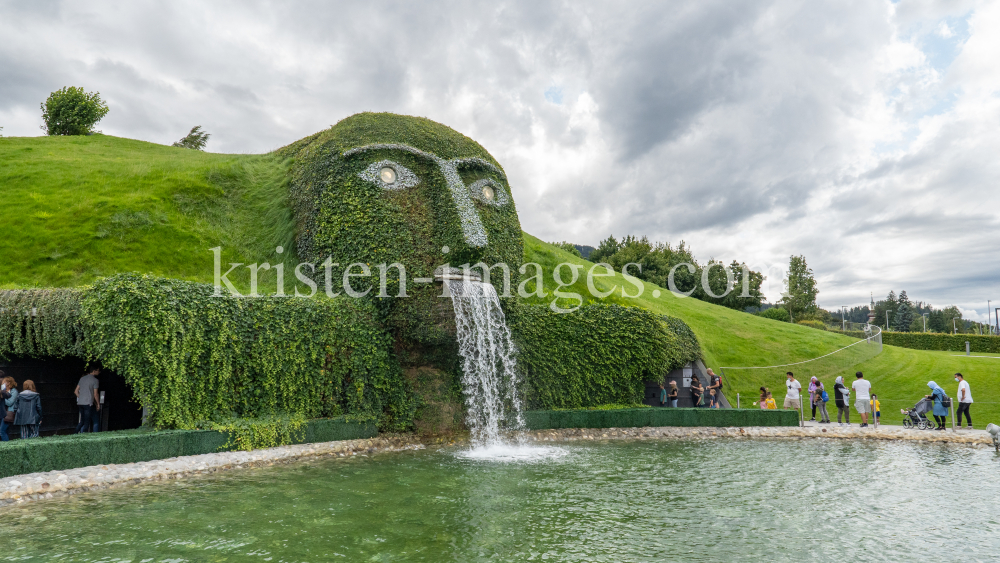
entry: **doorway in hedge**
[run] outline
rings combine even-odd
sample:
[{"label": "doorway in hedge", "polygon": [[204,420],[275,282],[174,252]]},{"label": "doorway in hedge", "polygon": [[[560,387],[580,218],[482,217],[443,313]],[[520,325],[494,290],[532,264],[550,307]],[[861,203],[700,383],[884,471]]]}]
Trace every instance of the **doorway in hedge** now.
[{"label": "doorway in hedge", "polygon": [[[74,391],[80,377],[84,375],[87,364],[81,358],[68,357],[64,358],[15,358],[8,360],[0,360],[0,369],[17,381],[20,391],[24,380],[33,380],[41,397],[43,417],[40,435],[69,434],[75,432],[79,417]],[[99,391],[102,402],[100,430],[105,431],[138,428],[142,422],[142,409],[123,377],[112,371],[103,369],[99,377]],[[15,426],[11,431],[12,439],[18,434]]]}]

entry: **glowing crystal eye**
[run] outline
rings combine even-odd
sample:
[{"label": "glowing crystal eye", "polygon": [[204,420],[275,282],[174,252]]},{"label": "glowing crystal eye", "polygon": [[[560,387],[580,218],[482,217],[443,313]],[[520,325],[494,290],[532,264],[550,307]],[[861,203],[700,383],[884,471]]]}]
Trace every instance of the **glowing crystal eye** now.
[{"label": "glowing crystal eye", "polygon": [[393,168],[389,167],[383,167],[379,173],[380,178],[384,183],[389,184],[394,184],[396,181],[396,172]]},{"label": "glowing crystal eye", "polygon": [[495,197],[495,192],[493,188],[489,186],[484,186],[482,189],[482,194],[485,199],[489,201],[493,201]]}]

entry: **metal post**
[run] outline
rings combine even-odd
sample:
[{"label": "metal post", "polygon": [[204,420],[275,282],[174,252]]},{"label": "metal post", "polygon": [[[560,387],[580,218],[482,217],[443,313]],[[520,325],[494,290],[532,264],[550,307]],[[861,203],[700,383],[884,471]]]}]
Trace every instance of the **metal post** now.
[{"label": "metal post", "polygon": [[800,412],[800,427],[804,427],[804,416],[803,405],[801,388],[799,392]]},{"label": "metal post", "polygon": [[952,429],[954,433],[955,431],[955,411],[953,403],[954,403],[954,399],[949,400],[949,410],[952,417],[952,424],[953,422]]},{"label": "metal post", "polygon": [[970,354],[970,342],[968,341],[965,342],[966,351],[966,355],[969,356]]},{"label": "metal post", "polygon": [[889,328],[889,324],[888,309],[886,312],[886,329],[888,332]]},{"label": "metal post", "polygon": [[739,410],[740,406],[740,395],[741,394],[737,393],[737,407]]}]

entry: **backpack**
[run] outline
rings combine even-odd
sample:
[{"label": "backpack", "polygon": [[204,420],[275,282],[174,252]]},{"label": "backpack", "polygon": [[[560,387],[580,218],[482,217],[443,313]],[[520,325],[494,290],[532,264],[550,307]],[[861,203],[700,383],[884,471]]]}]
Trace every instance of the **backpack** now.
[{"label": "backpack", "polygon": [[826,390],[823,390],[821,394],[821,398],[824,403],[828,402],[829,400],[829,396]]}]

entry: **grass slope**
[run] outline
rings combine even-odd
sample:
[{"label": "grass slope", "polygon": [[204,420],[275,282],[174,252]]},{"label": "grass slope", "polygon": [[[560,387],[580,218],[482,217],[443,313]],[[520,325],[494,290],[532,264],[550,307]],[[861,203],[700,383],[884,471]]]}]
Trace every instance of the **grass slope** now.
[{"label": "grass slope", "polygon": [[[69,287],[89,284],[96,278],[119,272],[133,271],[203,282],[213,280],[213,255],[208,249],[222,245],[224,262],[276,262],[275,246],[284,245],[286,261],[295,264],[293,224],[285,187],[287,165],[274,157],[214,154],[101,135],[58,137],[0,138],[0,254],[5,261],[0,287]],[[248,287],[249,271],[243,267],[230,276],[240,288]],[[265,270],[261,282],[274,279]]]},{"label": "grass slope", "polygon": [[[1000,358],[967,358],[951,352],[920,351],[884,345],[883,353],[855,364],[858,356],[849,353],[847,361],[826,360],[794,367],[759,371],[726,370],[729,396],[735,398],[734,390],[740,392],[746,406],[756,399],[760,384],[771,388],[780,405],[784,396],[784,372],[789,369],[797,373],[805,386],[811,373],[816,373],[829,390],[839,374],[849,386],[856,371],[864,371],[882,404],[884,424],[901,424],[899,408],[912,407],[920,397],[929,392],[926,382],[934,380],[953,397],[958,389],[951,375],[961,371],[970,383],[976,402],[972,409],[974,423],[981,429],[988,422],[1000,422],[1000,405],[995,401],[1000,394]],[[726,366],[766,366],[791,363],[815,358],[856,342],[854,338],[803,326],[766,319],[690,298],[679,298],[663,288],[641,282],[643,289],[641,296],[634,298],[621,297],[622,286],[632,296],[639,290],[619,273],[612,277],[594,279],[597,289],[607,291],[614,285],[617,291],[606,300],[634,305],[683,319],[698,336],[707,366],[715,368]],[[556,286],[551,273],[560,263],[576,264],[584,267],[576,284],[562,290],[587,295],[586,272],[592,267],[591,263],[525,234],[525,261],[539,263],[545,271],[545,298],[532,297],[533,302],[551,303]],[[572,306],[572,300],[560,299],[558,303],[565,307]],[[834,419],[837,411],[832,402],[827,407]],[[562,280],[570,280],[569,269],[564,267]],[[851,419],[856,422],[860,419],[855,411]],[[660,297],[653,297],[653,290],[660,290]]]},{"label": "grass slope", "polygon": [[[0,138],[0,254],[6,262],[0,276],[0,288],[81,286],[112,273],[132,271],[203,282],[213,281],[212,246],[224,247],[224,262],[286,262],[286,291],[291,292],[292,267],[297,261],[294,252],[294,225],[287,199],[287,162],[270,155],[219,155],[100,135],[84,137]],[[588,300],[629,304],[684,319],[698,335],[708,366],[757,366],[789,363],[818,357],[856,341],[849,337],[761,318],[689,298],[681,298],[643,281],[641,297],[622,297],[622,287],[631,295],[638,290],[619,274],[596,280],[597,289],[616,291],[602,300],[588,296],[586,273],[592,264],[525,234],[525,259],[545,269],[544,296],[531,299],[548,305],[553,299],[552,271],[562,262],[582,266],[578,281],[562,291],[581,294]],[[836,375],[850,376],[858,369],[865,371],[882,399],[886,422],[899,422],[898,408],[912,405],[926,390],[926,381],[933,379],[954,394],[953,372],[966,373],[977,401],[974,412],[978,424],[1000,420],[1000,409],[992,401],[1000,389],[1000,359],[955,357],[951,352],[926,352],[886,346],[883,354],[853,366],[832,362],[793,368],[799,374],[819,373],[829,387]],[[765,383],[783,398],[783,369],[755,373],[726,371],[730,389],[754,400],[757,386]],[[245,292],[250,277],[247,268],[239,268],[229,277]],[[272,270],[260,272],[261,287],[274,286]],[[571,307],[575,300],[563,298],[557,304]],[[286,250],[280,258],[273,250],[280,245]],[[569,268],[563,268],[563,279],[570,279]]]}]

